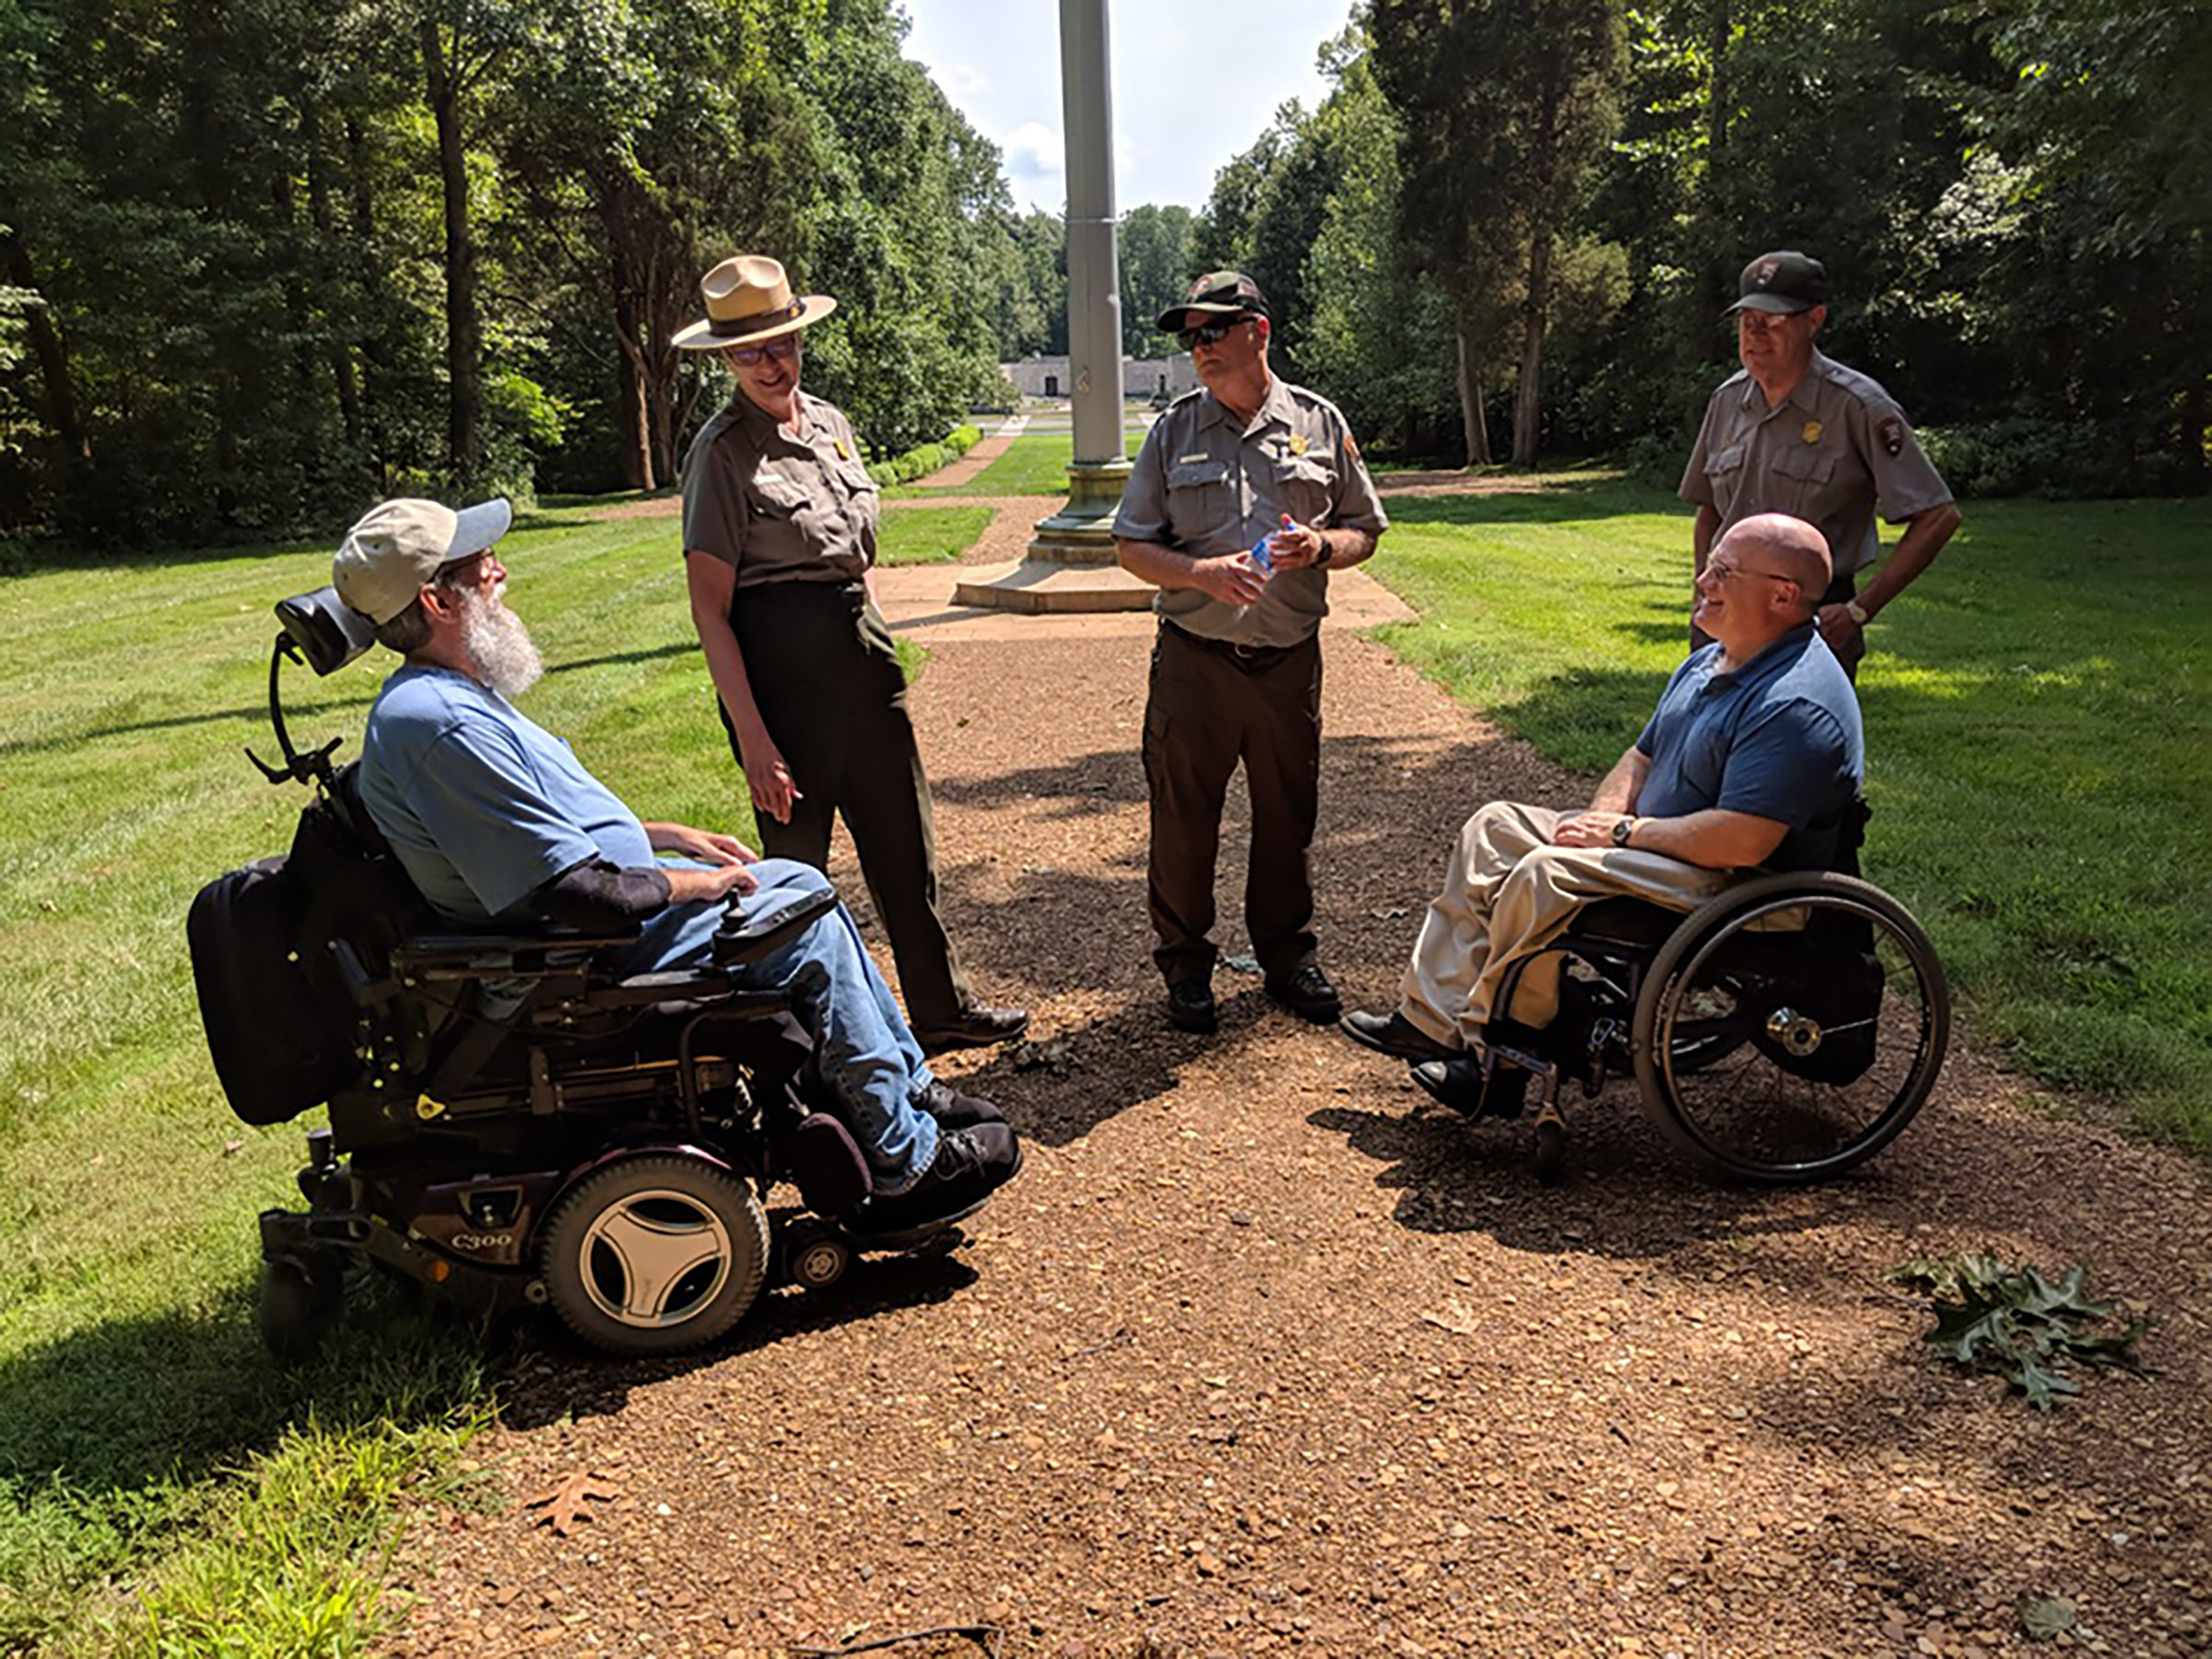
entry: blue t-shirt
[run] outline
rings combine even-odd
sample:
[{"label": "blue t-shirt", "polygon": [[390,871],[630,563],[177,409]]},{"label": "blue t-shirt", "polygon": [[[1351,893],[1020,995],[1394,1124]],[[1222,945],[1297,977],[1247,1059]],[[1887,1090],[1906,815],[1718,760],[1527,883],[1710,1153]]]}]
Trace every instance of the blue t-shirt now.
[{"label": "blue t-shirt", "polygon": [[1733,674],[1719,672],[1720,644],[1700,648],[1677,667],[1636,746],[1652,762],[1636,804],[1639,815],[1665,818],[1718,808],[1782,822],[1790,830],[1765,866],[1776,870],[1826,870],[1833,861],[1842,810],[1858,795],[1864,782],[1863,728],[1854,688],[1830,650],[1809,621],[1779,639]]},{"label": "blue t-shirt", "polygon": [[[546,882],[585,861],[598,857],[622,868],[653,867],[657,860],[643,827],[624,803],[580,765],[567,744],[527,719],[498,694],[466,675],[441,668],[407,664],[388,678],[369,715],[359,774],[361,801],[424,898],[447,918],[471,925],[495,922]],[[706,960],[725,905],[719,901],[673,904],[648,920],[641,942],[625,961],[626,971],[693,966]]]}]

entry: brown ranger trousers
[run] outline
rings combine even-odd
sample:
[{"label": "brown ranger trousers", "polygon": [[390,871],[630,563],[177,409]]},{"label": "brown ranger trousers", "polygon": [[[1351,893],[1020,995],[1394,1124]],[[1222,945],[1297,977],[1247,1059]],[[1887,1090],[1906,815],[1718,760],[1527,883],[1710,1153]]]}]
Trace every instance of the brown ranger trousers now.
[{"label": "brown ranger trousers", "polygon": [[[890,943],[910,1024],[922,1031],[950,1023],[973,1002],[967,977],[940,917],[931,794],[908,711],[905,682],[888,626],[858,584],[786,581],[739,590],[731,617],[756,701],[800,792],[786,825],[760,814],[757,820],[762,853],[826,868],[834,817],[842,815],[865,882]],[[725,709],[721,711],[734,754],[743,760]]]},{"label": "brown ranger trousers", "polygon": [[1282,976],[1312,960],[1316,950],[1310,853],[1317,818],[1320,749],[1321,653],[1317,638],[1284,648],[1239,648],[1198,638],[1163,622],[1153,653],[1143,751],[1150,794],[1149,913],[1158,942],[1153,958],[1168,983],[1208,978],[1214,966],[1215,877],[1221,817],[1229,781],[1241,760],[1252,802],[1252,847],[1245,890],[1245,918],[1255,956],[1268,976]]}]

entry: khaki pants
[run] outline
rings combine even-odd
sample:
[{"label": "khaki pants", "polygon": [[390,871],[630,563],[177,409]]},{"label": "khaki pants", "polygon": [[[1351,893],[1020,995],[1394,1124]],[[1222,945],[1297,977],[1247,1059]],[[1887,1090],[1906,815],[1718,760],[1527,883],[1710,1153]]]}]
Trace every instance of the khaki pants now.
[{"label": "khaki pants", "polygon": [[[1504,971],[1514,961],[1536,954],[1560,935],[1583,906],[1602,899],[1630,895],[1687,912],[1735,882],[1734,872],[1703,869],[1657,853],[1624,849],[1570,849],[1549,844],[1562,813],[1502,801],[1485,806],[1465,823],[1448,867],[1442,890],[1430,905],[1402,982],[1400,1011],[1413,1026],[1437,1041],[1465,1048],[1483,1034]],[[1531,966],[1522,976],[1510,1018],[1532,1027],[1547,1026],[1557,1014],[1560,961],[1556,953]]]}]

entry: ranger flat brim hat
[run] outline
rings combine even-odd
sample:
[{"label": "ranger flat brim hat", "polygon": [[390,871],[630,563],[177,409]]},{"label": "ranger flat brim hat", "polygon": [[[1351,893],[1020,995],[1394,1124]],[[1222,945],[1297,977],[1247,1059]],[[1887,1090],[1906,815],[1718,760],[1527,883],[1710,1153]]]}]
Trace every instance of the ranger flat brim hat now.
[{"label": "ranger flat brim hat", "polygon": [[1723,313],[1727,316],[1747,309],[1780,314],[1796,313],[1828,302],[1828,282],[1824,265],[1818,260],[1796,251],[1779,251],[1759,255],[1746,266],[1739,280],[1739,300]]},{"label": "ranger flat brim hat", "polygon": [[1265,295],[1253,278],[1238,271],[1218,271],[1196,277],[1189,299],[1160,312],[1155,325],[1159,332],[1171,334],[1182,330],[1186,313],[1195,312],[1222,316],[1252,314],[1266,317],[1271,315]]},{"label": "ranger flat brim hat", "polygon": [[672,346],[686,350],[713,350],[756,343],[804,329],[835,311],[837,300],[825,295],[794,296],[782,263],[767,256],[738,255],[719,263],[700,282],[707,316],[680,329],[671,339]]},{"label": "ranger flat brim hat", "polygon": [[496,545],[512,525],[512,506],[506,499],[498,498],[457,512],[428,500],[394,499],[374,507],[349,530],[332,561],[332,582],[347,606],[381,626],[404,613],[441,568],[472,557]]}]

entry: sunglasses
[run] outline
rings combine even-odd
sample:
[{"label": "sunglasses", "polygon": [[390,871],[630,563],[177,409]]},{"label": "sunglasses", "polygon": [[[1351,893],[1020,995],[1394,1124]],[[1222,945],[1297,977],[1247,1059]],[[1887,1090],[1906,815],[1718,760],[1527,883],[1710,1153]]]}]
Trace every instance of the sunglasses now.
[{"label": "sunglasses", "polygon": [[748,368],[758,366],[764,359],[772,358],[781,360],[797,357],[800,350],[800,335],[795,332],[768,341],[758,347],[739,347],[728,348],[729,356],[736,364]]},{"label": "sunglasses", "polygon": [[1181,330],[1176,336],[1182,348],[1187,351],[1201,346],[1216,344],[1251,319],[1243,315],[1196,327]]},{"label": "sunglasses", "polygon": [[1712,578],[1716,585],[1725,585],[1744,577],[1757,577],[1768,580],[1789,582],[1801,587],[1796,578],[1774,572],[1747,569],[1730,562],[1709,560],[1705,573]]}]

